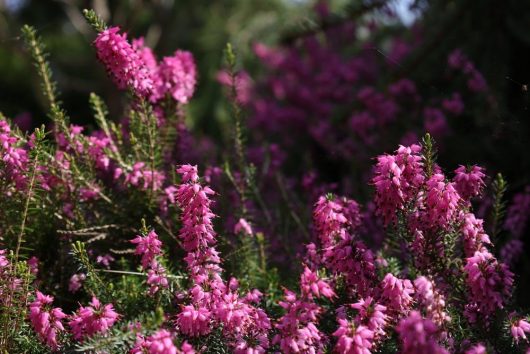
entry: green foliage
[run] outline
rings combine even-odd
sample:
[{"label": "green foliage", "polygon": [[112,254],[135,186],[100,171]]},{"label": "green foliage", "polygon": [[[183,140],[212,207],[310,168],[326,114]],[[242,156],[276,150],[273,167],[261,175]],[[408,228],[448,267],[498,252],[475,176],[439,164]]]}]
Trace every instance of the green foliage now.
[{"label": "green foliage", "polygon": [[88,23],[98,32],[102,32],[107,29],[107,25],[106,24],[96,12],[92,9],[84,9],[83,11],[83,15],[84,15]]},{"label": "green foliage", "polygon": [[504,218],[505,213],[506,205],[505,201],[503,199],[507,189],[507,183],[503,177],[502,174],[498,173],[495,178],[492,184],[493,194],[493,204],[491,214],[491,231],[492,241],[495,242],[497,237],[501,230],[501,224]]}]

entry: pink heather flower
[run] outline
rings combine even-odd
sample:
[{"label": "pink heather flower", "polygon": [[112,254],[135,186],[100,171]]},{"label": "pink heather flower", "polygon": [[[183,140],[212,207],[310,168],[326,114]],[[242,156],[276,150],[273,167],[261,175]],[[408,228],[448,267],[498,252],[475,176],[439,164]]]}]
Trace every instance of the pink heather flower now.
[{"label": "pink heather flower", "polygon": [[108,268],[110,267],[110,263],[114,261],[116,259],[109,254],[104,254],[106,255],[101,255],[97,256],[96,261],[99,264],[103,265],[104,267]]},{"label": "pink heather flower", "polygon": [[168,280],[166,276],[166,271],[164,267],[157,263],[158,264],[152,264],[152,268],[148,270],[147,275],[147,283],[150,287],[149,292],[150,295],[154,295],[160,288],[168,288]]},{"label": "pink heather flower", "polygon": [[318,298],[322,296],[330,299],[336,295],[328,283],[320,278],[316,272],[311,271],[308,267],[304,267],[304,270],[301,277],[300,285],[302,293],[310,297],[314,296]]},{"label": "pink heather flower", "polygon": [[164,57],[159,66],[159,72],[162,82],[162,88],[158,88],[163,92],[168,92],[178,103],[186,104],[193,95],[197,81],[197,71],[194,59],[191,53],[186,51],[177,50],[172,57]]},{"label": "pink heather flower", "polygon": [[400,279],[396,277],[391,273],[387,273],[383,280],[381,282],[381,302],[388,308],[391,313],[400,317],[407,314],[413,301],[412,295],[414,294],[414,288],[411,281],[407,279]]},{"label": "pink heather flower", "polygon": [[334,350],[339,353],[358,354],[370,354],[373,344],[374,332],[362,325],[356,326],[343,319],[339,319],[339,328],[332,334],[336,337],[338,337],[337,342]]},{"label": "pink heather flower", "polygon": [[86,275],[83,273],[80,273],[72,275],[69,281],[69,291],[73,293],[77,292],[82,286],[82,285],[86,278]]},{"label": "pink heather flower", "polygon": [[484,180],[485,176],[483,168],[475,165],[468,168],[461,166],[455,170],[455,175],[453,179],[454,184],[455,188],[459,194],[463,199],[468,200],[473,197],[480,195],[485,185]]},{"label": "pink heather flower", "polygon": [[315,206],[313,214],[314,224],[322,246],[322,261],[326,267],[334,274],[343,274],[352,291],[355,291],[364,296],[370,291],[375,280],[375,272],[374,257],[371,251],[360,241],[354,242],[352,233],[358,224],[359,216],[356,208],[357,204],[344,198],[328,197],[328,198],[321,196]]},{"label": "pink heather flower", "polygon": [[98,59],[104,64],[109,74],[119,89],[131,88],[138,96],[144,97],[148,97],[153,89],[153,80],[150,75],[147,64],[126,39],[126,34],[119,34],[119,27],[112,27],[100,33],[94,42]]},{"label": "pink heather flower", "polygon": [[241,218],[239,220],[234,227],[234,232],[235,234],[239,234],[242,233],[246,235],[251,236],[253,235],[253,231],[251,226],[245,219]]},{"label": "pink heather flower", "polygon": [[177,202],[182,211],[182,221],[183,225],[179,235],[183,242],[183,246],[186,251],[191,252],[203,247],[207,247],[214,244],[216,235],[213,229],[212,220],[215,216],[210,209],[211,201],[208,197],[216,192],[206,186],[204,188],[199,182],[196,166],[184,165],[177,169],[177,173],[181,174],[183,183],[178,187],[177,196]]},{"label": "pink heather flower", "polygon": [[377,339],[385,335],[385,331],[384,330],[387,323],[386,307],[374,301],[373,297],[367,297],[354,304],[350,305],[351,308],[358,310],[358,314],[355,320],[357,324],[358,323],[365,325],[368,329],[374,333],[374,339]]},{"label": "pink heather flower", "polygon": [[438,330],[435,324],[429,319],[423,319],[418,311],[412,311],[409,316],[401,320],[398,324],[396,330],[398,332],[402,350],[400,352],[410,354],[423,354],[427,353],[434,354],[448,354],[448,351],[442,347],[437,342]]},{"label": "pink heather flower", "polygon": [[428,318],[432,320],[437,326],[442,326],[451,320],[450,316],[445,311],[445,301],[443,295],[436,289],[433,281],[424,276],[420,276],[414,281],[415,293],[415,299],[423,308]]},{"label": "pink heather flower", "polygon": [[145,45],[143,36],[132,40],[132,45],[133,49],[137,52],[141,59],[145,64],[150,71],[155,71],[158,69],[158,65],[156,57],[152,49]]},{"label": "pink heather flower", "polygon": [[491,245],[489,237],[484,231],[483,226],[483,220],[477,219],[473,213],[466,213],[463,218],[464,220],[461,230],[462,234],[464,237],[464,251],[466,256],[469,257],[473,256],[475,252],[483,249],[487,245]]},{"label": "pink heather flower", "polygon": [[138,236],[129,242],[137,245],[136,247],[135,254],[142,256],[141,263],[143,269],[145,270],[152,267],[155,262],[156,264],[155,258],[162,253],[161,249],[162,243],[158,238],[158,236],[154,230],[152,230],[145,236],[138,235]]},{"label": "pink heather flower", "polygon": [[27,169],[28,157],[27,151],[19,147],[20,142],[18,138],[11,133],[11,128],[6,120],[0,120],[0,161],[2,161],[2,168],[0,171],[0,176],[3,180],[5,177],[8,181],[12,181],[19,190],[24,188],[26,184],[26,177],[25,173]]},{"label": "pink heather flower", "polygon": [[461,95],[458,93],[453,93],[453,95],[449,98],[443,100],[442,103],[442,107],[443,107],[445,111],[451,113],[455,115],[461,115],[464,110],[464,103],[463,103]]},{"label": "pink heather flower", "polygon": [[94,296],[90,302],[90,306],[85,307],[81,306],[71,318],[69,322],[72,334],[76,340],[82,340],[87,337],[90,337],[97,333],[102,334],[106,333],[118,319],[120,315],[114,311],[113,305],[109,304],[102,306],[99,300]]},{"label": "pink heather flower", "polygon": [[263,324],[266,330],[270,328],[270,323],[268,318],[263,312],[264,318],[258,318],[261,316],[256,313],[254,308],[240,299],[237,293],[229,293],[222,296],[217,302],[214,310],[216,318],[222,323],[224,328],[229,332],[234,333],[240,333],[244,331],[244,329],[253,324],[255,319],[259,322],[263,320],[267,321]]},{"label": "pink heather flower", "polygon": [[180,313],[177,318],[177,325],[181,332],[189,336],[197,336],[204,335],[208,334],[211,330],[210,326],[212,314],[205,307],[196,308],[192,305],[188,305],[183,307]]},{"label": "pink heather flower", "polygon": [[487,352],[485,347],[483,344],[479,343],[466,350],[465,354],[487,354]]},{"label": "pink heather flower", "polygon": [[165,175],[159,171],[152,171],[151,169],[147,168],[145,162],[136,162],[132,167],[130,171],[125,172],[120,168],[116,168],[114,172],[114,179],[119,179],[122,175],[125,178],[124,183],[128,183],[132,185],[140,188],[144,190],[151,190],[156,191],[160,190],[162,186],[165,179]]},{"label": "pink heather flower", "polygon": [[138,336],[135,346],[131,350],[130,354],[193,354],[194,352],[193,348],[186,342],[183,343],[181,351],[174,345],[171,333],[165,329],[161,329],[146,338]]},{"label": "pink heather flower", "polygon": [[512,336],[515,342],[518,343],[521,339],[527,342],[528,340],[526,336],[527,333],[530,333],[530,323],[528,322],[524,319],[517,319],[515,313],[511,313],[513,314],[510,314],[510,321],[511,325],[510,330]]},{"label": "pink heather flower", "polygon": [[402,209],[406,203],[414,197],[424,180],[423,167],[421,153],[421,147],[418,145],[412,145],[409,147],[400,146],[395,155],[382,155],[378,157],[378,162],[375,168],[372,182],[375,186],[376,192],[374,200],[377,208],[375,212],[383,217],[385,224],[388,224],[396,220],[396,214],[397,210]]},{"label": "pink heather flower", "polygon": [[460,197],[453,183],[446,183],[443,174],[439,173],[435,173],[426,183],[427,188],[425,198],[425,209],[422,214],[422,220],[428,227],[435,228],[439,227],[443,229],[449,226],[457,215],[457,210]]},{"label": "pink heather flower", "polygon": [[57,339],[57,335],[61,332],[65,330],[62,323],[62,320],[67,317],[60,308],[51,308],[51,304],[53,303],[53,297],[51,296],[45,295],[38,291],[36,293],[36,299],[29,306],[30,311],[29,316],[33,328],[43,342],[54,351],[58,350],[59,346]]},{"label": "pink heather flower", "polygon": [[527,186],[524,192],[519,193],[514,196],[508,209],[506,219],[504,224],[504,228],[512,233],[515,238],[519,238],[525,230],[528,220],[530,213],[530,186]]},{"label": "pink heather flower", "polygon": [[285,314],[279,319],[275,325],[278,332],[273,339],[273,343],[278,344],[282,353],[290,354],[291,353],[318,353],[323,352],[326,339],[325,335],[317,328],[316,323],[319,314],[321,310],[320,306],[310,300],[298,299],[294,293],[286,289],[284,299],[278,304],[285,310]]},{"label": "pink heather flower", "polygon": [[464,270],[466,274],[466,282],[469,289],[469,299],[471,303],[475,308],[467,315],[472,320],[473,314],[480,315],[485,319],[499,309],[503,308],[507,298],[510,295],[513,282],[513,273],[511,273],[506,265],[497,261],[494,256],[485,249],[475,252],[473,256],[466,259]]}]

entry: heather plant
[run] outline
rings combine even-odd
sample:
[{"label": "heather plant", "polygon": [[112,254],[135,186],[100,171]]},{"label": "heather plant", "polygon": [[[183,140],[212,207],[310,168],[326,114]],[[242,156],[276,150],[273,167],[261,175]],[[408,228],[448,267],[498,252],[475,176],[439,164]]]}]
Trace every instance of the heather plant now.
[{"label": "heather plant", "polygon": [[[22,133],[5,116],[0,117],[1,248],[0,253],[0,346],[4,352],[177,353],[373,353],[452,353],[523,352],[528,349],[529,318],[513,297],[516,281],[513,265],[520,253],[520,239],[527,222],[528,191],[515,196],[509,205],[505,202],[506,182],[500,173],[492,181],[481,166],[459,166],[449,174],[438,164],[436,144],[431,134],[376,157],[369,180],[357,186],[370,196],[365,205],[312,177],[298,181],[311,191],[303,198],[295,198],[292,186],[281,172],[281,151],[270,147],[261,157],[277,153],[267,161],[252,161],[247,135],[239,66],[235,49],[227,44],[225,72],[233,118],[232,145],[221,156],[202,146],[186,126],[187,103],[192,100],[198,77],[192,53],[181,50],[159,60],[141,38],[130,40],[120,27],[109,27],[93,10],[83,12],[95,32],[94,54],[118,90],[124,91],[125,118],[111,119],[103,99],[93,92],[88,98],[98,128],[93,131],[71,123],[53,79],[44,46],[32,26],[23,27],[23,36],[42,82],[52,126]],[[465,68],[469,88],[479,92],[485,85],[480,75],[459,51],[450,58],[451,65]],[[388,115],[392,102],[380,107],[381,96],[369,88],[355,96]],[[282,246],[276,231],[283,225],[298,232]],[[491,215],[483,220],[474,210],[489,198]],[[460,107],[456,94],[444,105],[453,110]],[[335,88],[321,87],[323,95],[338,94]],[[283,262],[275,260],[279,251],[289,252]]]}]

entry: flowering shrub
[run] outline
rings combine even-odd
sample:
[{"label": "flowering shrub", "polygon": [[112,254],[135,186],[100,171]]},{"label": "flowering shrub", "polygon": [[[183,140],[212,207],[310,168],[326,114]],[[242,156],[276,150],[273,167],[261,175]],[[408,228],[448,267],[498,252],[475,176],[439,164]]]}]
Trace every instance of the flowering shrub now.
[{"label": "flowering shrub", "polygon": [[[514,300],[515,274],[511,267],[521,250],[520,239],[527,222],[528,191],[515,196],[505,216],[503,197],[507,185],[500,174],[491,181],[481,166],[460,166],[451,174],[438,165],[431,135],[378,156],[366,187],[374,196],[363,205],[352,198],[331,193],[332,185],[321,184],[307,174],[301,182],[315,197],[312,204],[296,207],[279,173],[281,153],[270,145],[272,170],[251,161],[242,133],[241,106],[253,100],[240,94],[242,75],[235,72],[235,55],[229,45],[226,52],[228,65],[223,78],[232,91],[230,99],[235,119],[234,148],[224,162],[207,162],[208,151],[190,151],[197,142],[185,126],[186,107],[197,85],[197,72],[192,54],[181,50],[159,61],[141,38],[130,41],[120,27],[109,27],[92,11],[85,11],[86,18],[97,33],[93,45],[97,57],[118,89],[127,91],[127,115],[119,124],[109,119],[103,99],[91,93],[90,102],[99,128],[87,134],[88,129],[72,124],[60,102],[42,44],[31,26],[23,27],[23,35],[40,74],[53,125],[49,133],[44,127],[22,133],[6,117],[0,116],[0,192],[2,197],[0,267],[0,346],[10,352],[187,353],[325,353],[427,353],[521,352],[529,349],[530,323]],[[329,109],[327,102],[351,97],[346,87],[377,69],[355,61],[344,66],[312,41],[307,43],[312,53],[340,63],[317,78],[318,90],[309,92],[272,78],[277,96],[301,95],[298,102],[317,114]],[[408,95],[408,100],[418,100],[413,83],[405,80],[391,85],[387,93],[377,92],[374,87],[363,87],[354,95],[362,107],[352,115],[349,126],[368,141],[373,137],[362,129],[387,126],[401,109],[394,97]],[[305,239],[294,248],[269,234],[287,202],[288,220],[296,222]],[[460,51],[449,56],[449,67],[465,72],[469,89],[478,93],[488,89],[483,77]],[[255,50],[279,70],[296,65],[302,77],[309,74],[295,53],[277,54],[258,46]],[[426,106],[422,111],[433,135],[444,129],[442,110]],[[491,191],[492,220],[482,220],[473,207]],[[325,136],[329,127],[314,124],[300,111],[295,119],[302,120],[316,141]],[[458,92],[441,101],[442,108],[457,115],[464,108]],[[288,262],[274,260],[283,245],[292,263],[283,273],[279,268]],[[501,228],[512,236],[501,249],[496,245]],[[274,124],[287,117],[284,107],[268,118]],[[345,79],[338,87],[326,85],[331,74]],[[274,177],[284,202],[270,188]],[[305,225],[298,209],[313,217]],[[357,149],[345,148],[343,158]],[[349,145],[347,136],[340,143]]]}]

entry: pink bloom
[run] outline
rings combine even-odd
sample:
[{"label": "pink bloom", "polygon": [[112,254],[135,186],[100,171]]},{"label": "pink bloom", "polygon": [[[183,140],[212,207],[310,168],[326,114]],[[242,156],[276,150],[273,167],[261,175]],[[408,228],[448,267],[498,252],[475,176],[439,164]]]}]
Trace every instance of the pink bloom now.
[{"label": "pink bloom", "polygon": [[464,245],[464,251],[466,256],[469,257],[473,256],[475,252],[484,249],[485,245],[491,245],[489,237],[484,231],[483,226],[483,220],[479,219],[476,219],[474,213],[467,213],[463,216],[464,221],[462,225],[461,231],[464,237],[463,241]]},{"label": "pink bloom", "polygon": [[425,209],[422,213],[422,220],[429,228],[440,228],[445,229],[454,220],[457,215],[457,210],[460,197],[453,183],[446,183],[444,176],[440,173],[435,173],[426,183],[427,190],[425,198]]},{"label": "pink bloom", "polygon": [[387,323],[388,316],[386,314],[387,308],[384,306],[374,301],[373,297],[367,297],[354,304],[350,305],[351,308],[358,310],[358,314],[355,320],[357,324],[358,323],[366,325],[368,329],[374,333],[374,339],[377,339],[385,335],[385,327]]},{"label": "pink bloom", "polygon": [[251,226],[245,219],[241,218],[239,220],[234,227],[234,232],[235,234],[239,234],[242,233],[246,235],[251,236],[253,235],[252,227]]},{"label": "pink bloom", "polygon": [[110,263],[114,261],[116,259],[109,254],[104,254],[106,255],[101,255],[97,256],[96,261],[99,264],[103,265],[104,267],[108,268],[110,267]]},{"label": "pink bloom", "polygon": [[147,277],[147,284],[150,286],[149,293],[151,295],[155,294],[160,288],[168,288],[168,280],[166,276],[166,271],[164,267],[157,263],[158,264],[152,264],[152,267],[148,270]]},{"label": "pink bloom", "polygon": [[505,303],[511,292],[513,281],[513,273],[511,273],[506,265],[497,261],[494,256],[485,249],[476,252],[473,256],[466,259],[464,270],[466,274],[466,282],[469,289],[469,299],[471,303],[475,305],[474,313],[479,314],[485,318],[489,317],[498,309],[503,308]]},{"label": "pink bloom", "polygon": [[357,354],[370,354],[373,344],[374,332],[362,325],[358,326],[355,326],[343,319],[339,319],[339,328],[332,334],[336,337],[338,337],[337,343],[335,347],[335,351],[340,353]]},{"label": "pink bloom", "polygon": [[120,315],[114,311],[113,305],[109,304],[102,306],[99,300],[94,296],[90,302],[90,306],[85,307],[81,306],[71,318],[69,324],[73,335],[76,340],[82,340],[87,337],[91,337],[95,334],[103,334],[107,332],[118,319]]},{"label": "pink bloom", "polygon": [[143,36],[139,38],[132,40],[132,47],[138,54],[149,70],[152,72],[157,70],[158,66],[156,57],[152,49],[145,45]]},{"label": "pink bloom", "polygon": [[183,225],[179,235],[183,242],[183,246],[186,251],[190,252],[200,248],[209,246],[215,243],[215,239],[216,235],[213,229],[212,219],[216,216],[212,212],[210,208],[211,201],[209,196],[214,194],[214,191],[208,187],[204,187],[199,183],[196,166],[185,165],[176,170],[182,177],[182,184],[178,187],[177,196],[177,201],[182,210],[182,219]]},{"label": "pink bloom", "polygon": [[54,351],[58,350],[59,346],[57,339],[57,335],[64,330],[62,320],[67,317],[60,308],[51,308],[51,304],[53,303],[53,297],[51,296],[45,295],[38,291],[37,290],[35,301],[30,304],[29,307],[30,311],[29,316],[33,328],[43,342]]},{"label": "pink bloom", "polygon": [[409,147],[400,146],[395,155],[383,155],[378,157],[378,162],[375,168],[375,175],[372,180],[376,190],[375,198],[376,210],[377,214],[383,216],[385,224],[391,223],[396,221],[396,212],[404,207],[405,204],[415,196],[420,186],[424,181],[423,166],[421,154],[421,147],[417,145],[412,145]]},{"label": "pink bloom", "polygon": [[17,189],[22,189],[25,187],[27,178],[25,173],[27,170],[28,156],[27,151],[19,146],[20,142],[19,138],[12,134],[11,128],[6,120],[0,120],[0,160],[2,163],[2,168],[0,171],[0,177],[14,183]]},{"label": "pink bloom", "polygon": [[162,253],[161,249],[162,243],[158,238],[158,236],[154,230],[152,230],[145,236],[139,235],[129,242],[137,245],[136,247],[135,254],[142,256],[141,263],[144,270],[150,268],[156,262],[155,258]]},{"label": "pink bloom", "polygon": [[316,296],[317,298],[323,296],[327,298],[331,298],[335,296],[334,292],[328,283],[320,278],[317,273],[312,271],[306,266],[301,277],[300,286],[303,294],[310,296]]},{"label": "pink bloom", "polygon": [[325,266],[334,274],[343,274],[352,291],[356,291],[364,296],[372,287],[375,277],[375,272],[374,257],[371,251],[360,241],[353,241],[353,232],[358,226],[360,217],[356,203],[345,198],[337,198],[333,196],[325,197],[321,196],[315,206],[313,216],[314,222],[322,248],[322,260]]},{"label": "pink bloom", "polygon": [[518,343],[521,339],[525,341],[526,342],[528,341],[526,335],[528,333],[530,333],[530,323],[528,322],[524,319],[517,319],[515,315],[517,314],[513,313],[510,316],[510,321],[511,325],[510,330],[512,336],[515,342]]},{"label": "pink bloom", "polygon": [[153,89],[153,81],[149,73],[147,64],[126,39],[126,34],[119,34],[119,27],[112,27],[98,34],[97,38],[94,42],[98,59],[104,64],[109,74],[119,89],[131,88],[137,95],[144,97],[148,97]]},{"label": "pink bloom", "polygon": [[164,57],[159,67],[159,73],[162,83],[162,87],[157,89],[164,93],[167,92],[178,102],[183,104],[188,103],[189,100],[193,95],[197,81],[197,71],[194,59],[191,53],[186,51],[177,50],[172,57]]},{"label": "pink bloom", "polygon": [[387,273],[381,283],[381,302],[386,305],[387,308],[399,317],[408,313],[413,300],[412,296],[414,293],[414,288],[411,281],[407,279],[400,279],[396,277],[391,273]]},{"label": "pink bloom", "polygon": [[211,330],[210,325],[212,313],[206,309],[202,307],[196,308],[192,305],[188,305],[183,307],[180,313],[177,318],[177,323],[179,328],[181,332],[187,335],[192,336],[207,335]]},{"label": "pink bloom", "polygon": [[451,319],[445,311],[445,300],[443,295],[436,289],[433,281],[424,276],[420,276],[414,281],[415,293],[415,297],[417,301],[423,308],[428,318],[432,320],[437,326],[443,326],[445,322],[449,322]]},{"label": "pink bloom", "polygon": [[465,166],[461,166],[455,170],[455,176],[453,179],[455,186],[455,188],[459,194],[463,199],[468,200],[473,197],[480,195],[485,185],[484,180],[485,176],[484,169],[478,166],[472,166],[469,168],[463,167]]},{"label": "pink bloom", "polygon": [[402,350],[401,353],[414,354],[422,354],[426,353],[437,354],[448,354],[448,351],[442,347],[437,342],[437,338],[438,330],[435,324],[431,320],[422,318],[419,312],[415,311],[412,311],[409,316],[400,321],[396,329],[399,335]]},{"label": "pink bloom", "polygon": [[160,329],[151,335],[146,338],[139,336],[135,344],[130,353],[133,354],[141,354],[145,353],[150,354],[194,354],[193,348],[189,344],[185,342],[182,346],[182,350],[180,350],[173,344],[172,334],[168,331],[164,329]]},{"label": "pink bloom", "polygon": [[82,286],[82,285],[86,278],[86,275],[83,273],[80,273],[72,275],[69,281],[69,291],[73,293],[77,292]]}]

